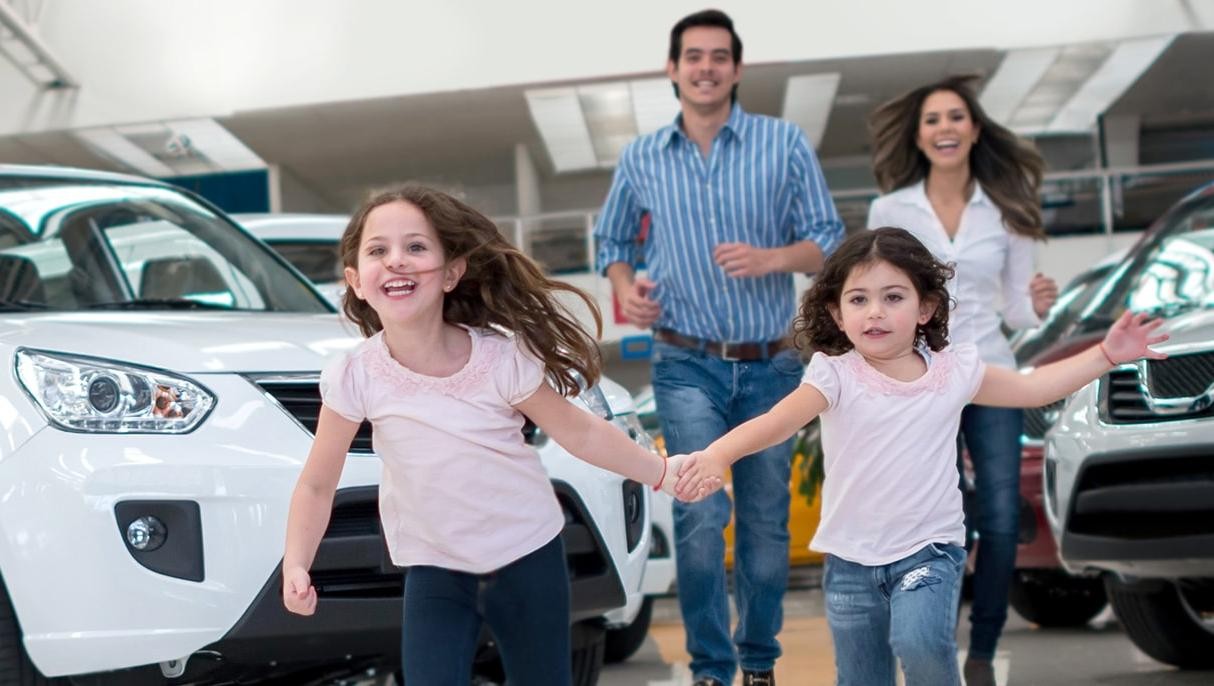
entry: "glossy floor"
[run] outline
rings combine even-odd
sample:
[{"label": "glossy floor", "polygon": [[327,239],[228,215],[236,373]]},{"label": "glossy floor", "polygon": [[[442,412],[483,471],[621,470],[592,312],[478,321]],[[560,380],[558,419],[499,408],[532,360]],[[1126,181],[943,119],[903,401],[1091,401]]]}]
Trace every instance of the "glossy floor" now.
[{"label": "glossy floor", "polygon": [[[1108,609],[1086,628],[1070,630],[1041,630],[1012,614],[995,665],[1000,686],[1069,686],[1077,684],[1095,684],[1115,686],[1158,686],[1214,684],[1214,672],[1181,672],[1151,660],[1135,648],[1125,636]],[[785,654],[776,665],[776,680],[783,686],[826,686],[834,683],[834,668],[829,634],[823,614],[821,590],[790,591],[785,602],[786,619],[781,638]],[[655,608],[654,621],[647,642],[627,663],[606,666],[599,686],[688,686],[692,681],[684,645],[684,632],[674,599],[662,599]],[[967,642],[967,622],[963,622],[958,633],[958,645],[964,648]]]}]

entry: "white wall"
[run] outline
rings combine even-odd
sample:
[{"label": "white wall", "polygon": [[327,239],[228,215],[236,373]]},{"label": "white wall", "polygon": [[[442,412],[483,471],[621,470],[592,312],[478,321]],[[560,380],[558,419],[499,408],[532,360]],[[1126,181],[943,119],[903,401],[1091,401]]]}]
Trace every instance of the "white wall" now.
[{"label": "white wall", "polygon": [[[76,93],[39,93],[6,61],[0,59],[0,135],[26,132],[197,116],[222,116],[245,110],[655,71],[662,67],[669,28],[680,16],[705,7],[704,0],[623,0],[595,4],[562,0],[445,0],[438,2],[315,0],[61,0],[44,2],[36,32],[83,87]],[[1214,0],[938,0],[928,5],[897,0],[856,0],[852,2],[790,2],[786,0],[728,0],[714,3],[732,14],[745,43],[745,61],[755,63],[977,47],[1000,48],[1058,44],[1214,28]]]}]

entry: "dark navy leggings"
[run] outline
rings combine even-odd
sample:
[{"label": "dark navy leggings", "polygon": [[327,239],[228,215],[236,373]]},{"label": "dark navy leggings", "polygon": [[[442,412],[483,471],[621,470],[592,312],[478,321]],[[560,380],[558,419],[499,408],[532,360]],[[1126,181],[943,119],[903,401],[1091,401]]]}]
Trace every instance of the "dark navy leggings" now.
[{"label": "dark navy leggings", "polygon": [[402,649],[403,671],[407,686],[468,686],[482,621],[493,631],[504,665],[508,683],[514,686],[570,686],[571,680],[570,623],[570,590],[563,545],[559,536],[541,548],[493,572],[479,575],[426,566],[410,567],[405,579]]}]

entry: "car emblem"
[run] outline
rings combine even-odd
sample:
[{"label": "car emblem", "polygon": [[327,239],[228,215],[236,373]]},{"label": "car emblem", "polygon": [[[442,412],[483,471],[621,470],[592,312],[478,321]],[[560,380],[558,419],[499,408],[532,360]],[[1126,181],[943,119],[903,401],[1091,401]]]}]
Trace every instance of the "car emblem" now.
[{"label": "car emblem", "polygon": [[1203,411],[1214,404],[1214,383],[1209,384],[1203,393],[1195,396],[1167,398],[1155,398],[1150,390],[1150,373],[1151,366],[1148,360],[1143,359],[1136,362],[1139,380],[1138,386],[1147,407],[1156,415],[1169,416],[1191,414]]}]

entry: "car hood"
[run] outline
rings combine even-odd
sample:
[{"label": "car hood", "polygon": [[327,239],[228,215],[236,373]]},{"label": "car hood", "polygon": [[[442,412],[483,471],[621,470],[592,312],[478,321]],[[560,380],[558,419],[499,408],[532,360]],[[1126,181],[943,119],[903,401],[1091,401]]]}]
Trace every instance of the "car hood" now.
[{"label": "car hood", "polygon": [[1171,336],[1167,342],[1157,347],[1165,351],[1195,347],[1207,348],[1214,347],[1214,310],[1195,310],[1168,319],[1159,330]]},{"label": "car hood", "polygon": [[10,315],[0,320],[0,350],[26,347],[107,359],[187,373],[274,372],[320,371],[329,356],[357,345],[361,338],[353,326],[343,325],[337,315],[253,312],[83,312]]}]

